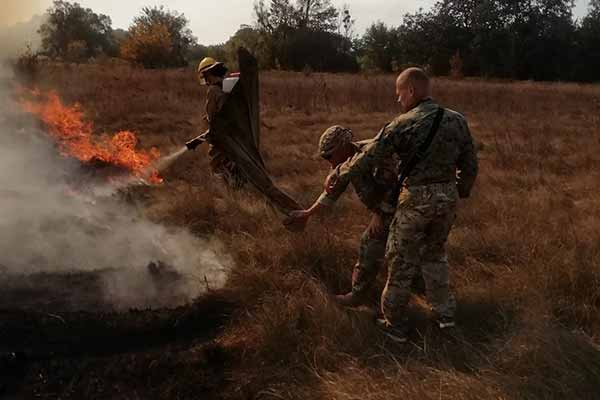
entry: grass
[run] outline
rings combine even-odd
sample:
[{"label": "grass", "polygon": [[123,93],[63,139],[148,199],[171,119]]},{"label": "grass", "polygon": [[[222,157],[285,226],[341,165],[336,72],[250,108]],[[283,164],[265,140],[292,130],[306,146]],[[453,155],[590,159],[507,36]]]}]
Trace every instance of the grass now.
[{"label": "grass", "polygon": [[[344,311],[333,304],[329,295],[348,290],[359,237],[369,217],[354,195],[345,195],[328,218],[312,222],[304,234],[286,233],[277,215],[252,193],[229,193],[209,175],[205,150],[186,155],[165,173],[165,185],[147,190],[146,214],[155,221],[187,227],[197,235],[218,237],[236,261],[226,289],[236,297],[236,309],[214,344],[224,356],[224,364],[198,362],[197,348],[183,348],[168,360],[153,352],[134,356],[139,369],[128,384],[102,364],[93,371],[108,384],[115,379],[120,383],[110,398],[204,398],[235,399],[592,399],[600,397],[600,196],[595,189],[600,179],[600,86],[586,85],[437,79],[433,90],[441,104],[465,113],[480,148],[480,174],[472,198],[462,203],[449,244],[452,283],[458,300],[458,330],[446,336],[431,328],[421,299],[416,297],[411,310],[417,329],[409,346],[391,347],[373,327],[370,311]],[[393,95],[393,76],[311,75],[271,72],[261,75],[262,143],[265,160],[276,181],[306,206],[316,198],[327,172],[326,165],[312,158],[319,135],[327,127],[336,123],[351,127],[359,138],[371,137],[398,112]],[[50,65],[39,74],[37,84],[42,88],[55,88],[67,102],[79,101],[99,132],[136,131],[143,147],[157,146],[166,153],[204,130],[203,89],[197,86],[192,70],[148,71],[121,66],[106,67]],[[223,380],[207,389],[203,372],[222,367]],[[91,398],[104,398],[86,378],[73,385]],[[152,364],[165,375],[153,379]],[[152,378],[153,386],[139,383]]]}]

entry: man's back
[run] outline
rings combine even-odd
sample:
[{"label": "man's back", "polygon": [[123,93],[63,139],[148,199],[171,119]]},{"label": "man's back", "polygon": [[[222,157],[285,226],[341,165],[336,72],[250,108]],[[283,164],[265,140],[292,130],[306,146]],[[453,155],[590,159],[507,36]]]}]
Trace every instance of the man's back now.
[{"label": "man's back", "polygon": [[[460,113],[445,108],[443,117],[435,137],[426,153],[425,158],[414,167],[407,180],[406,184],[410,186],[423,185],[436,183],[457,182],[459,192],[462,198],[468,196],[477,174],[477,160],[472,138],[465,119]],[[397,117],[388,127],[385,132],[402,161],[406,162],[410,156],[420,144],[426,141],[431,129],[436,111],[440,106],[431,100],[425,100],[416,107],[408,112]]]}]

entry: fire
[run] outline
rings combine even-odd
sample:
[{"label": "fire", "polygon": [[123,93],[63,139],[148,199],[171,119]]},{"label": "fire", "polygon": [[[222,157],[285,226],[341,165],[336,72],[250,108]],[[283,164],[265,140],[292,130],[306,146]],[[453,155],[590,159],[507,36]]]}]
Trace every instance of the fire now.
[{"label": "fire", "polygon": [[21,105],[24,110],[37,116],[46,126],[50,135],[56,141],[62,155],[74,157],[84,162],[100,161],[126,169],[134,176],[155,184],[161,183],[162,179],[157,171],[153,166],[160,156],[159,150],[155,148],[148,150],[135,150],[138,140],[134,133],[129,131],[120,131],[111,136],[106,134],[100,135],[93,135],[93,124],[85,121],[81,106],[77,103],[70,107],[64,104],[56,93],[52,91],[44,95],[39,90],[33,90],[28,93],[27,99],[21,99]]}]

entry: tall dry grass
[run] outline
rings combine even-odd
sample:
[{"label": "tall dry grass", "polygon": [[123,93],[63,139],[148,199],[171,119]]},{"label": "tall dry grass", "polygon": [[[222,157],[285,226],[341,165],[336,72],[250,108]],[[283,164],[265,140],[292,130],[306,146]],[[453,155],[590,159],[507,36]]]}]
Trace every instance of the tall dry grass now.
[{"label": "tall dry grass", "polygon": [[[217,344],[228,356],[227,383],[209,397],[233,399],[565,399],[600,399],[600,196],[596,190],[600,177],[600,86],[515,82],[457,81],[437,79],[434,86],[435,97],[444,105],[465,113],[480,148],[481,172],[472,198],[462,203],[449,244],[452,283],[458,299],[458,327],[453,334],[441,334],[431,327],[422,299],[416,298],[412,308],[416,331],[409,346],[393,347],[374,329],[368,310],[346,311],[334,306],[329,295],[348,290],[359,237],[369,216],[353,195],[344,196],[329,218],[312,222],[304,234],[286,233],[276,214],[251,192],[230,193],[209,176],[204,151],[186,155],[165,174],[166,184],[146,191],[145,210],[155,221],[188,226],[196,235],[217,235],[237,260],[227,288],[238,295],[240,304]],[[262,74],[261,95],[263,124],[262,141],[266,162],[277,182],[307,206],[318,195],[327,166],[312,158],[319,134],[330,124],[349,125],[360,138],[369,137],[398,112],[393,95],[394,76],[310,75],[274,72]],[[166,152],[203,130],[203,89],[196,85],[192,71],[144,71],[122,66],[107,68],[92,66],[55,66],[45,68],[38,83],[42,88],[56,88],[67,101],[80,101],[99,131],[137,130],[143,146],[158,146]],[[152,396],[166,398],[177,388],[187,394],[195,380],[172,378],[168,387],[157,387]]]}]

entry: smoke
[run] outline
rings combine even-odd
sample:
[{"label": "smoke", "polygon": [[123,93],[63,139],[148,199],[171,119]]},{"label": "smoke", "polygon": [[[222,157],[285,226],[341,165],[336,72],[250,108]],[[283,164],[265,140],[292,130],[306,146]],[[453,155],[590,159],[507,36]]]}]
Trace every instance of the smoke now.
[{"label": "smoke", "polygon": [[0,27],[11,25],[28,20],[35,14],[39,14],[44,11],[44,7],[48,5],[49,1],[35,0],[2,0],[2,13],[0,13]]},{"label": "smoke", "polygon": [[93,190],[85,194],[73,190],[69,183],[81,173],[78,162],[60,157],[50,139],[28,118],[19,112],[18,106],[9,99],[6,73],[0,73],[0,274],[25,276],[38,273],[64,274],[76,271],[87,271],[97,275],[102,282],[104,299],[117,308],[175,305],[190,301],[208,288],[218,288],[224,284],[231,261],[217,241],[197,238],[184,229],[166,227],[149,221],[134,207],[126,203],[113,193],[98,197],[95,193],[103,193],[107,190]]},{"label": "smoke", "polygon": [[35,52],[41,44],[41,38],[37,31],[46,20],[47,16],[43,10],[50,5],[51,1],[47,0],[42,1],[22,0],[1,0],[2,10],[0,13],[0,60],[13,58],[25,52],[28,46]]}]

